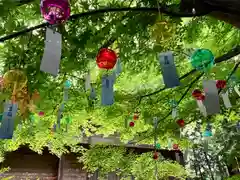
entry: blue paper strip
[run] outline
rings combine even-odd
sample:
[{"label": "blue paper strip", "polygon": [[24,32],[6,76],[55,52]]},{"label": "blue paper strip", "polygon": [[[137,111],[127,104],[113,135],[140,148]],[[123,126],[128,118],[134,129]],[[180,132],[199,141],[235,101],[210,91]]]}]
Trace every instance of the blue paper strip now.
[{"label": "blue paper strip", "polygon": [[113,87],[115,79],[113,74],[111,75],[106,75],[102,77],[102,92],[101,101],[102,105],[112,105],[114,102],[114,96]]},{"label": "blue paper strip", "polygon": [[169,51],[170,52],[160,53],[159,56],[159,60],[161,67],[163,78],[165,84],[167,88],[172,88],[180,85],[180,81],[177,72],[176,67],[174,63],[174,58],[173,53]]},{"label": "blue paper strip", "polygon": [[53,76],[57,76],[59,69],[61,57],[62,45],[62,37],[60,33],[56,32],[49,28],[47,28],[46,31],[46,38],[44,51],[43,56],[41,63],[40,68],[41,71],[49,73],[53,75]]},{"label": "blue paper strip", "polygon": [[56,132],[56,124],[54,124],[53,127],[53,132]]},{"label": "blue paper strip", "polygon": [[0,139],[12,139],[14,130],[14,120],[16,116],[17,112],[17,104],[4,103],[4,109],[3,118],[1,123],[0,132]]},{"label": "blue paper strip", "polygon": [[96,98],[96,92],[94,87],[91,87],[90,98],[91,100],[95,100]]}]

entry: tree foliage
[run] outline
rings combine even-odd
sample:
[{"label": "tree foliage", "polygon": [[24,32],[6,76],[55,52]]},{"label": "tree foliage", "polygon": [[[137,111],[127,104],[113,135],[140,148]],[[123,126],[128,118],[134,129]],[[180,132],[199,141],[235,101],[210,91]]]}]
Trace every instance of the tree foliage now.
[{"label": "tree foliage", "polygon": [[[195,48],[210,48],[216,57],[223,55],[239,45],[239,30],[230,25],[207,16],[188,18],[169,17],[159,12],[128,12],[99,13],[74,19],[57,28],[63,37],[61,68],[57,78],[53,78],[49,74],[43,73],[39,69],[44,47],[45,27],[21,35],[5,42],[0,45],[0,63],[2,75],[11,69],[20,69],[27,75],[28,81],[27,87],[30,95],[36,90],[40,93],[40,100],[35,102],[36,108],[34,122],[29,118],[17,117],[16,129],[12,140],[1,140],[0,153],[16,150],[21,144],[29,144],[30,148],[40,153],[45,145],[55,154],[60,155],[68,151],[65,147],[70,146],[72,151],[79,151],[78,143],[81,139],[81,127],[88,136],[95,134],[103,134],[107,136],[116,132],[120,134],[123,143],[133,140],[138,143],[145,143],[152,144],[154,136],[152,124],[152,117],[160,117],[157,132],[157,137],[162,147],[167,147],[169,137],[183,148],[189,146],[188,138],[179,137],[179,127],[171,116],[171,107],[169,100],[174,99],[179,101],[179,109],[180,115],[191,128],[194,121],[203,117],[198,111],[194,100],[191,96],[191,91],[196,88],[202,88],[202,79],[227,79],[235,65],[239,61],[238,57],[222,60],[213,67],[210,73],[202,75],[198,71],[193,71],[188,59]],[[99,48],[107,46],[117,51],[122,62],[123,71],[117,79],[115,86],[115,104],[109,107],[100,106],[101,83],[100,79],[103,73],[96,67],[95,58]],[[0,35],[5,36],[43,22],[39,9],[39,0],[20,6],[3,0],[0,11]],[[156,1],[145,0],[135,1],[136,0],[122,1],[100,0],[83,1],[71,0],[72,15],[104,7],[157,7]],[[166,89],[165,90],[156,54],[169,50],[173,51],[178,72],[181,77],[181,86],[173,89]],[[69,93],[69,99],[65,106],[61,127],[55,133],[51,133],[51,128],[56,121],[58,108],[62,101],[63,89],[63,83],[67,78],[73,83]],[[221,120],[225,117],[230,121],[235,123],[239,118],[238,108],[240,104],[233,93],[229,95],[234,99],[234,106],[229,114],[223,107],[220,115],[208,117],[210,121],[217,127],[221,124]],[[84,78],[89,70],[91,74],[91,81],[97,89],[97,99],[93,107],[88,98],[89,92],[84,91]],[[125,118],[130,118],[137,109],[140,113],[140,117],[134,128],[125,128]],[[1,100],[9,99],[11,95],[10,90],[1,94]],[[44,111],[44,117],[37,117],[37,111]],[[232,146],[224,146],[225,153],[230,151]],[[173,4],[179,1],[167,0],[163,3]],[[70,116],[72,120],[67,126],[65,118]],[[222,129],[215,132],[222,138]],[[235,76],[240,77],[240,71],[234,71]],[[240,154],[237,147],[233,156]],[[164,162],[166,166],[173,166],[167,162]],[[109,170],[117,167],[105,167]],[[230,139],[231,134],[224,134]],[[95,168],[97,164],[90,167]],[[121,155],[123,150],[119,150]]]},{"label": "tree foliage", "polygon": [[[187,171],[179,164],[164,159],[160,156],[160,160],[153,161],[152,157],[153,153],[145,153],[141,155],[137,155],[132,153],[127,153],[125,148],[119,147],[109,147],[98,145],[93,147],[89,150],[81,157],[78,159],[82,162],[84,162],[86,169],[91,172],[98,170],[103,177],[109,172],[117,172],[123,179],[131,175],[138,179],[143,180],[147,177],[150,179],[156,179],[156,174],[159,179],[167,179],[171,176],[182,179],[185,179],[188,175]],[[157,167],[157,172],[156,170]]]}]

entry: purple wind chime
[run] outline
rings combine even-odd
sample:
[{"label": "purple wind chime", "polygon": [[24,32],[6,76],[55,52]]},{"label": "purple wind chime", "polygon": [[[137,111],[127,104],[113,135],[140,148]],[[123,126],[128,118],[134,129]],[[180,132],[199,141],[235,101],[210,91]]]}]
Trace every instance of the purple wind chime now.
[{"label": "purple wind chime", "polygon": [[46,30],[45,45],[44,52],[41,63],[40,68],[41,71],[49,73],[53,75],[53,76],[57,76],[59,69],[61,59],[62,43],[62,37],[60,33],[56,32],[56,27],[59,25],[64,23],[70,16],[70,5],[68,0],[42,0],[41,3],[41,12],[43,17],[49,24]]}]

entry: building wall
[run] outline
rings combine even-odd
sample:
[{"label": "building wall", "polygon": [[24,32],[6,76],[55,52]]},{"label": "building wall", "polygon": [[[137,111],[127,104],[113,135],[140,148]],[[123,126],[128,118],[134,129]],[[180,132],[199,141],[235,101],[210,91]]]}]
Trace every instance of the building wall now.
[{"label": "building wall", "polygon": [[[11,167],[10,171],[0,175],[0,179],[2,177],[6,177],[13,176],[12,180],[73,180],[98,180],[98,172],[96,172],[92,175],[87,173],[83,168],[83,165],[78,162],[76,154],[72,153],[65,155],[60,158],[56,156],[49,153],[47,149],[44,150],[42,156],[28,149],[28,147],[23,147],[18,150],[7,154],[6,153],[5,160],[1,165],[1,167]],[[169,159],[176,160],[175,153],[174,151],[163,150],[161,152],[164,157]],[[134,148],[128,148],[128,150],[137,154],[152,151],[152,149],[146,149]],[[113,172],[108,174],[107,180],[117,180],[121,179],[116,175],[117,174]],[[179,151],[180,155],[180,163],[182,160],[182,155]]]},{"label": "building wall", "polygon": [[77,156],[73,154],[69,154],[69,155],[62,156],[60,160],[59,175],[59,180],[87,180],[87,173],[84,169],[83,171],[83,165],[78,162],[77,160]]},{"label": "building wall", "polygon": [[25,149],[20,149],[12,153],[9,153],[6,155],[4,163],[1,165],[4,167],[10,167],[10,171],[0,175],[0,177],[6,177],[13,176],[13,180],[27,180],[25,179],[34,180],[38,180],[36,179],[45,180],[55,180],[57,179],[57,175],[58,163],[59,159],[55,156],[48,153],[48,152],[44,151],[43,155],[40,155],[28,149],[23,148]]}]

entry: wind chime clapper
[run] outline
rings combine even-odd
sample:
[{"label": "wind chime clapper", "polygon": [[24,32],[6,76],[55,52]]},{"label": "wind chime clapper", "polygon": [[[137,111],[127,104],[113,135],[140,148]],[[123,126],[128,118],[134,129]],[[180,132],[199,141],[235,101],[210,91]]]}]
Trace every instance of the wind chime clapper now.
[{"label": "wind chime clapper", "polygon": [[85,92],[87,93],[88,97],[88,103],[90,108],[94,108],[94,104],[97,99],[96,95],[95,84],[93,83],[91,83],[91,75],[89,70],[85,76]]},{"label": "wind chime clapper", "polygon": [[178,114],[178,104],[176,100],[170,100],[170,102],[169,102],[172,109],[172,118],[175,119],[177,118]]}]

